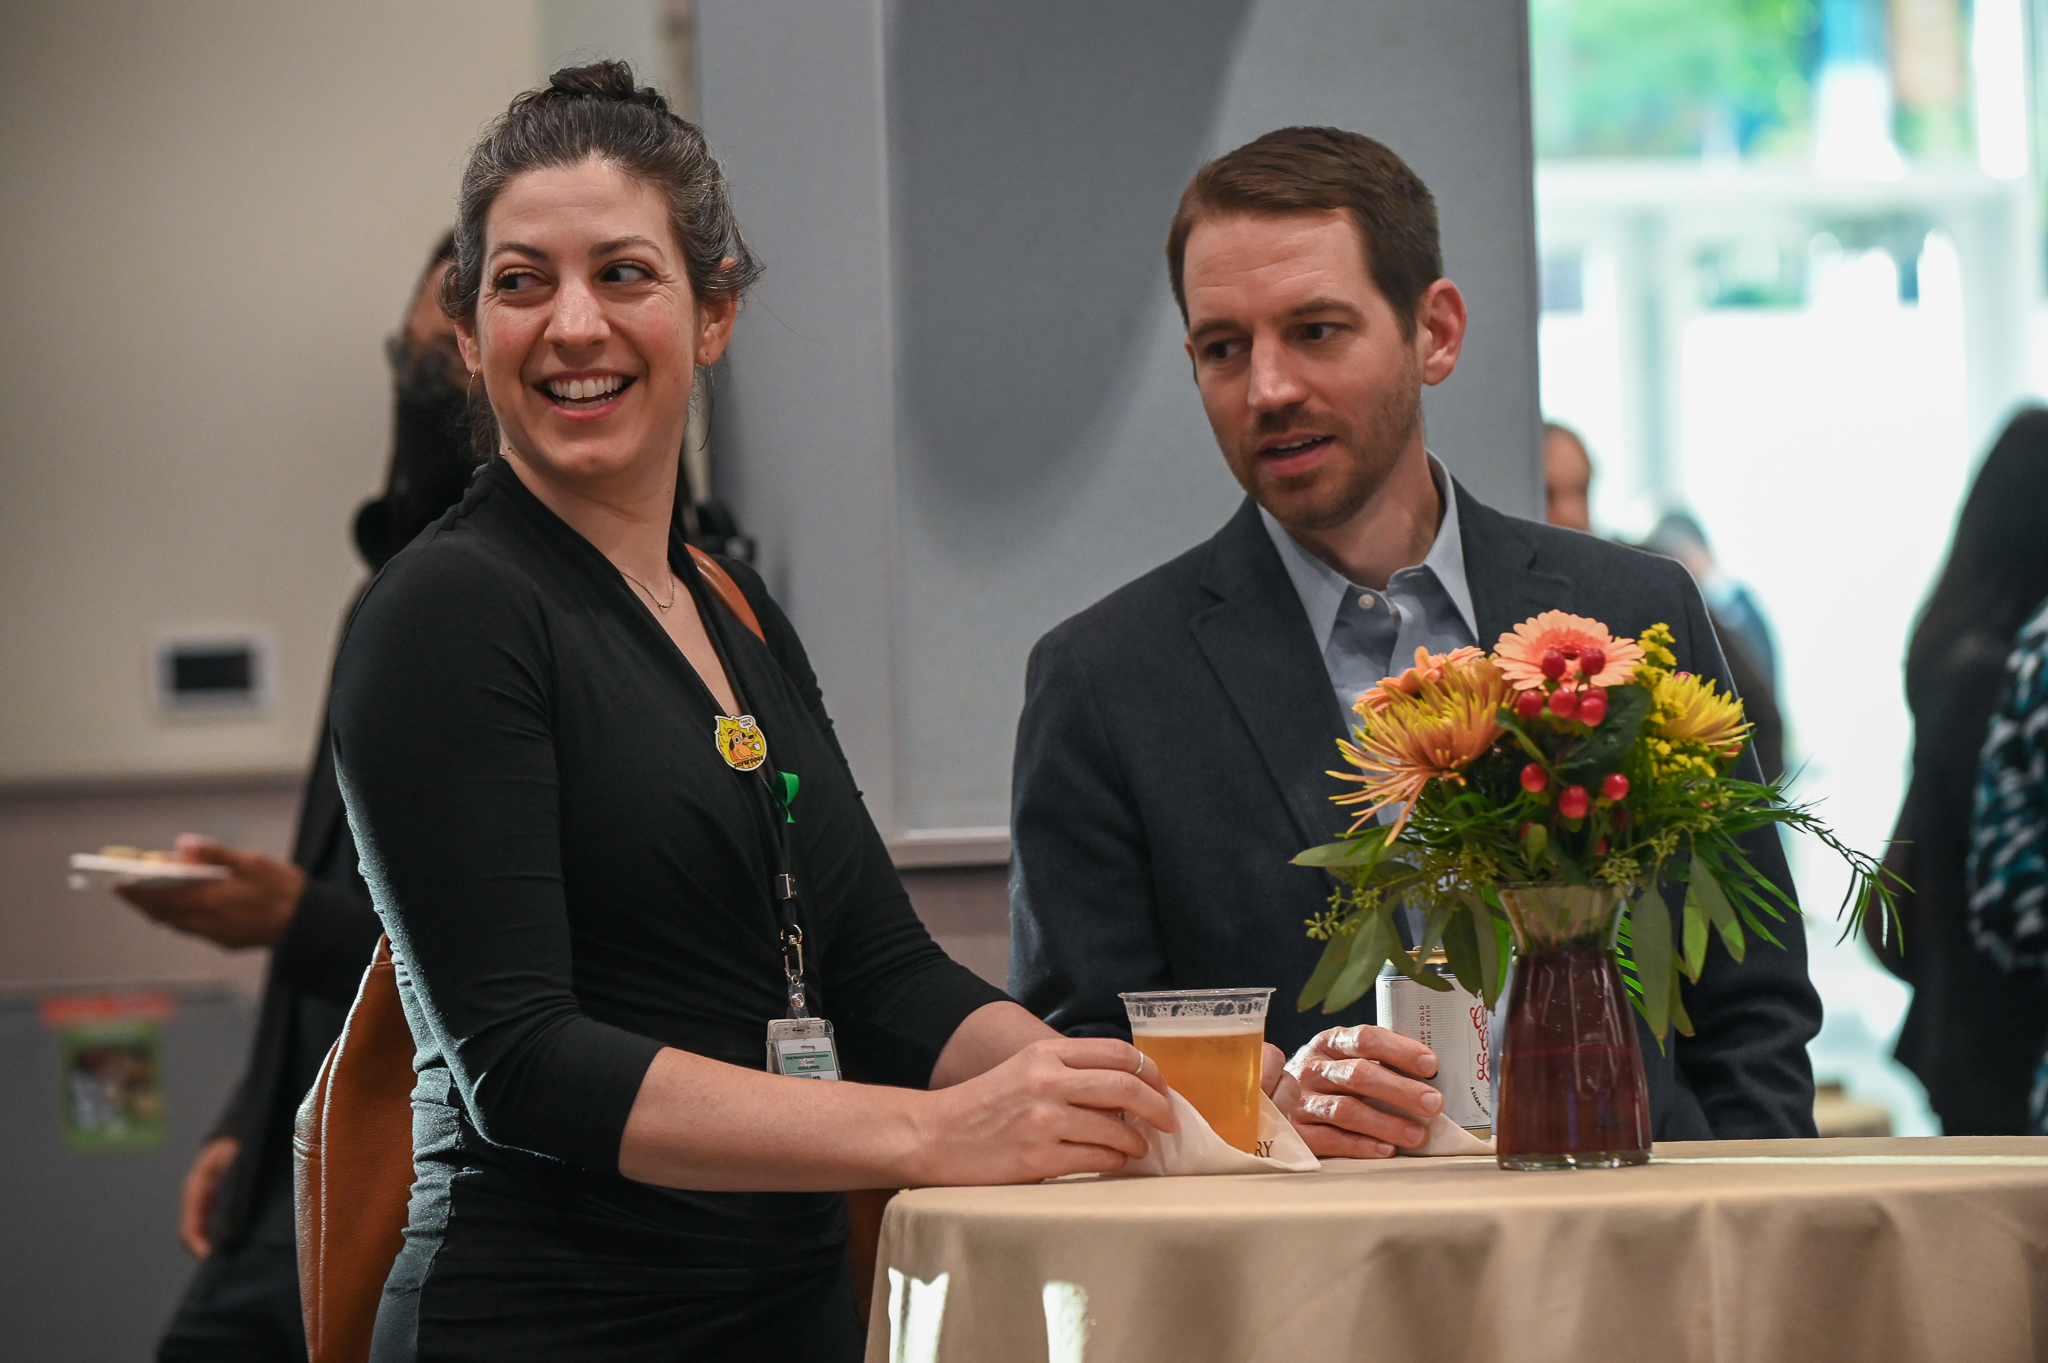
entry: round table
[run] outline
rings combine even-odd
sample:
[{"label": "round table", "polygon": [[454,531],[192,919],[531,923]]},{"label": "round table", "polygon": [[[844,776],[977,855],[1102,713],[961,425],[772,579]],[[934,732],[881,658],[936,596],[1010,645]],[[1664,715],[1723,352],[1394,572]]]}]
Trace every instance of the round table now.
[{"label": "round table", "polygon": [[1504,1173],[1488,1158],[1326,1161],[1320,1173],[1142,1179],[1082,1178],[1035,1186],[914,1190],[894,1198],[883,1222],[868,1363],[1133,1363],[1202,1360],[1291,1362],[1534,1360],[1735,1363],[1739,1360],[2024,1360],[2048,1358],[2048,1138],[1887,1138],[1658,1144],[1649,1166],[1611,1171]]}]

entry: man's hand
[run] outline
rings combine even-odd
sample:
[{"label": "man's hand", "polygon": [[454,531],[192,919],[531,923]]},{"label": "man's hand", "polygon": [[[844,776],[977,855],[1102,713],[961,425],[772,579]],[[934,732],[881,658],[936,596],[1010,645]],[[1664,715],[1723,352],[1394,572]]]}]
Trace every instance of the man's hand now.
[{"label": "man's hand", "polygon": [[306,876],[299,867],[258,853],[232,850],[211,839],[183,833],[175,846],[181,860],[225,866],[231,872],[226,878],[171,885],[128,885],[115,892],[154,920],[230,949],[274,946],[283,938],[305,886]]},{"label": "man's hand", "polygon": [[[1287,1063],[1270,1094],[1315,1155],[1345,1158],[1381,1158],[1393,1155],[1396,1146],[1415,1147],[1424,1141],[1429,1121],[1443,1108],[1442,1094],[1419,1080],[1437,1073],[1437,1058],[1419,1042],[1373,1025],[1328,1030],[1318,1035]],[[1266,1078],[1273,1078],[1275,1048],[1267,1047]]]},{"label": "man's hand", "polygon": [[206,1233],[219,1185],[226,1171],[240,1152],[240,1143],[235,1137],[219,1136],[208,1142],[202,1149],[188,1172],[183,1186],[178,1233],[182,1243],[197,1258],[204,1259],[211,1253],[211,1244]]}]

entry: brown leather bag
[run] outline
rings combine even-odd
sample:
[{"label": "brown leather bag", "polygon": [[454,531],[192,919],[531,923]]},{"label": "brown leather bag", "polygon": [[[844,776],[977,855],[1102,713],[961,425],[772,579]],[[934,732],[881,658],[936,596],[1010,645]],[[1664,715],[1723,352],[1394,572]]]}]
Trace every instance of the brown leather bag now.
[{"label": "brown leather bag", "polygon": [[297,1114],[293,1141],[296,1223],[301,1295],[309,1357],[319,1363],[368,1360],[373,1325],[384,1282],[401,1247],[413,1175],[411,1105],[413,1040],[401,1006],[388,939],[381,936],[343,1028]]},{"label": "brown leather bag", "polygon": [[[381,937],[343,1028],[297,1113],[293,1141],[297,1241],[302,1302],[310,1363],[366,1363],[383,1286],[401,1248],[413,1178],[411,1101],[414,1043],[400,1001],[388,939]],[[749,632],[764,638],[758,618],[736,583],[713,559],[693,548],[691,555],[706,582]]]}]

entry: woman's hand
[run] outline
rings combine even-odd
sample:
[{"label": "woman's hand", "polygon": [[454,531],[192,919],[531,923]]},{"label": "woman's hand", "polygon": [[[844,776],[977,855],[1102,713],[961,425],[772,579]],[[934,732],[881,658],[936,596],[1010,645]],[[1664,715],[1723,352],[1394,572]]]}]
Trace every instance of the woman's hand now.
[{"label": "woman's hand", "polygon": [[1158,1067],[1125,1041],[1101,1038],[1039,1040],[983,1074],[928,1095],[915,1114],[917,1138],[908,1170],[911,1182],[922,1185],[1024,1183],[1073,1173],[1112,1171],[1147,1151],[1144,1135],[1118,1114],[1127,1112],[1167,1131],[1176,1126]]},{"label": "woman's hand", "polygon": [[627,1119],[617,1169],[626,1178],[666,1187],[707,1190],[812,1191],[1027,1182],[1077,1172],[1113,1170],[1147,1149],[1142,1135],[1117,1114],[1126,1111],[1168,1131],[1175,1126],[1158,1067],[1122,1040],[1049,1037],[1026,1045],[982,1072],[933,1092],[851,1082],[791,1078],[750,1070],[668,1047],[657,1053]]}]

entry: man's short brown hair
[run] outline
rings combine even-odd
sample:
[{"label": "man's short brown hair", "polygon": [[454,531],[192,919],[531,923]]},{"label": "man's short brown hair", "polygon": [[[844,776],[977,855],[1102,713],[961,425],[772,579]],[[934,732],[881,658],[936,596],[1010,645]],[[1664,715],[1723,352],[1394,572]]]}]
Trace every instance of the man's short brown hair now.
[{"label": "man's short brown hair", "polygon": [[1186,324],[1188,315],[1183,275],[1186,244],[1193,227],[1204,219],[1242,215],[1279,215],[1326,210],[1347,210],[1358,229],[1369,275],[1398,317],[1404,338],[1413,338],[1421,296],[1443,273],[1435,204],[1429,190],[1408,166],[1386,146],[1360,134],[1329,127],[1291,127],[1273,131],[1202,166],[1184,191],[1170,229],[1166,250],[1172,292]]}]

